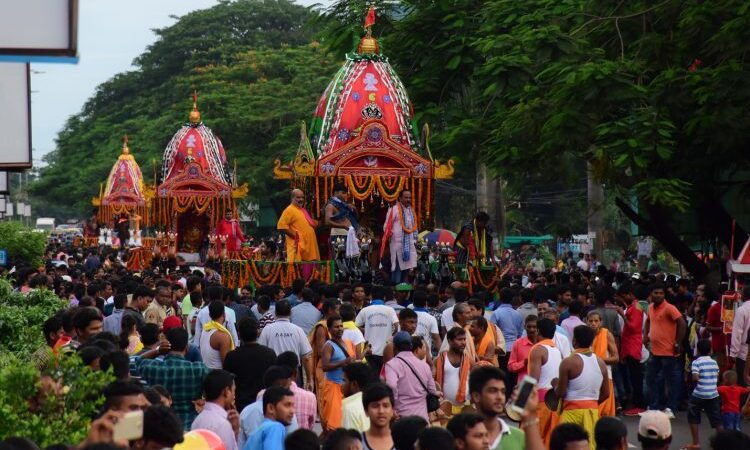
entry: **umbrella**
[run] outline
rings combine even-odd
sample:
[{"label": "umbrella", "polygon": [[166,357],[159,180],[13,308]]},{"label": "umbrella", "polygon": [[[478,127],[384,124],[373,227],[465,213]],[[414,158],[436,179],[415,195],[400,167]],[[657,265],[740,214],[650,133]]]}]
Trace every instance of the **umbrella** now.
[{"label": "umbrella", "polygon": [[457,234],[449,230],[443,229],[436,229],[432,231],[424,231],[419,234],[419,239],[425,242],[429,245],[434,245],[439,242],[447,242],[449,246],[453,246]]}]

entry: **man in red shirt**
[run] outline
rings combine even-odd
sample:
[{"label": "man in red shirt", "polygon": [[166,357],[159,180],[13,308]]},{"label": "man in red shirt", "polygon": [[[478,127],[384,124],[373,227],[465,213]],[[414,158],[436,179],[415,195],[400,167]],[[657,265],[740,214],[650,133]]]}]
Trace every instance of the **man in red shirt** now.
[{"label": "man in red shirt", "polygon": [[[234,214],[231,209],[227,209],[225,218],[219,222],[216,228],[216,236],[227,236],[226,245],[228,252],[235,252],[240,250],[242,243],[246,240],[241,230],[239,222],[234,218]],[[221,252],[221,241],[217,238],[217,251]]]},{"label": "man in red shirt", "polygon": [[514,342],[510,355],[507,368],[510,372],[517,373],[517,379],[519,383],[528,372],[528,365],[529,355],[534,344],[536,344],[539,340],[537,325],[538,316],[530,315],[525,318],[525,327],[526,335]]},{"label": "man in red shirt", "polygon": [[682,352],[681,344],[684,339],[686,331],[686,323],[682,315],[676,307],[665,300],[665,289],[662,283],[654,283],[649,287],[650,303],[644,333],[644,341],[646,345],[651,344],[651,357],[648,361],[646,375],[646,385],[649,389],[648,395],[651,400],[649,407],[653,410],[661,410],[664,404],[662,400],[666,383],[669,393],[667,407],[664,411],[672,420],[682,394],[683,384],[683,368],[681,356]]},{"label": "man in red shirt", "polygon": [[631,395],[631,407],[623,412],[626,416],[637,416],[646,409],[643,397],[643,377],[641,360],[643,339],[642,335],[644,315],[630,285],[626,283],[619,287],[617,291],[617,297],[626,305],[625,316],[625,323],[622,330],[620,354],[621,359],[627,370],[629,383],[628,390]]},{"label": "man in red shirt", "polygon": [[727,370],[726,348],[731,339],[731,335],[724,334],[723,329],[723,324],[721,318],[721,304],[718,293],[713,290],[707,290],[704,295],[711,304],[707,313],[706,327],[710,334],[712,352],[719,366],[721,372]]}]

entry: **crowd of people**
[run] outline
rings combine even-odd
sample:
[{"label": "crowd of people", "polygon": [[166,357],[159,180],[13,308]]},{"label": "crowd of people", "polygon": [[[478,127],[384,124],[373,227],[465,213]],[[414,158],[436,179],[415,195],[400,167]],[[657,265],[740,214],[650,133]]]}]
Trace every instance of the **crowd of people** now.
[{"label": "crowd of people", "polygon": [[[532,267],[510,271],[494,282],[492,291],[455,282],[447,286],[411,284],[408,270],[398,274],[399,284],[328,284],[297,279],[286,289],[278,285],[246,286],[236,290],[222,286],[220,273],[189,269],[128,271],[116,257],[103,257],[94,250],[85,257],[71,248],[50,248],[44,269],[18,268],[13,274],[18,292],[51,288],[70,305],[42,324],[46,344],[32,356],[40,370],[55,363],[57,358],[78,357],[94,370],[111,370],[116,378],[104,391],[105,402],[85,442],[72,444],[155,450],[177,446],[189,430],[210,430],[218,436],[225,450],[326,449],[505,449],[624,449],[636,438],[643,449],[667,449],[673,441],[671,421],[685,412],[693,436],[687,447],[700,448],[699,425],[703,414],[717,432],[711,439],[713,448],[750,448],[750,437],[740,432],[742,416],[750,415],[750,403],[744,402],[749,374],[750,287],[742,291],[743,301],[735,313],[732,335],[724,334],[718,286],[698,285],[654,272],[633,278],[600,265],[595,273],[578,269],[537,271]],[[142,438],[128,442],[114,441],[113,428],[127,411],[144,411]],[[640,416],[637,436],[629,436],[620,416]],[[2,449],[34,448],[32,443],[8,437],[0,443]]]}]

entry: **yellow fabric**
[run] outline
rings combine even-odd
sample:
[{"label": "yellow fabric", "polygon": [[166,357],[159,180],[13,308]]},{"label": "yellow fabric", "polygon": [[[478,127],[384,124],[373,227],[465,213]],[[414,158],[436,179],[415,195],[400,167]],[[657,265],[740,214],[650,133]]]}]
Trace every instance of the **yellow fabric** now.
[{"label": "yellow fabric", "polygon": [[[592,350],[598,357],[604,359],[609,356],[608,349],[608,330],[605,328],[600,328],[592,344]],[[601,417],[610,416],[615,416],[616,410],[615,398],[612,380],[610,376],[609,381],[609,397],[603,402],[599,404],[599,413]]]},{"label": "yellow fabric", "polygon": [[342,417],[341,428],[354,429],[360,432],[366,432],[370,427],[370,421],[364,410],[362,402],[362,392],[359,392],[343,399],[342,404]]},{"label": "yellow fabric", "polygon": [[216,330],[220,332],[225,333],[229,337],[230,343],[230,349],[233,350],[235,346],[231,333],[221,324],[217,322],[212,320],[205,324],[203,328],[203,331],[207,332],[212,330]]},{"label": "yellow fabric", "polygon": [[283,212],[277,223],[277,230],[289,230],[296,233],[299,237],[298,241],[287,236],[286,240],[287,262],[306,261],[313,261],[321,259],[316,238],[315,229],[310,225],[301,209],[295,205],[289,205]]},{"label": "yellow fabric", "polygon": [[589,435],[589,444],[590,450],[595,450],[595,444],[594,431],[596,422],[599,420],[599,414],[597,409],[569,409],[563,411],[560,417],[560,423],[572,423],[580,425]]},{"label": "yellow fabric", "polygon": [[[355,322],[353,321],[347,321],[342,323],[345,330],[357,330],[358,328]],[[358,351],[363,354],[364,352],[364,342],[361,342],[361,343],[355,346],[355,354],[351,356],[355,356],[357,351]],[[365,361],[363,358],[363,362]]]},{"label": "yellow fabric", "polygon": [[128,355],[134,355],[141,351],[144,347],[138,335],[131,335],[128,340],[129,340],[127,351]]},{"label": "yellow fabric", "polygon": [[343,395],[341,385],[324,378],[322,382],[319,398],[320,404],[320,417],[321,425],[324,431],[330,431],[341,427],[342,417],[342,407]]}]

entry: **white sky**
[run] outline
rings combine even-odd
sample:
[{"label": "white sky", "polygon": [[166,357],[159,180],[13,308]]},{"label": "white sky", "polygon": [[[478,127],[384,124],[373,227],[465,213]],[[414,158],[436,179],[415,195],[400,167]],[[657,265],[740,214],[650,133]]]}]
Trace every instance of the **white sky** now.
[{"label": "white sky", "polygon": [[[94,93],[97,86],[120,72],[134,69],[132,61],[157,39],[152,29],[165,27],[176,22],[169,15],[181,16],[191,11],[211,7],[219,2],[215,0],[132,0],[126,1],[104,0],[79,0],[78,52],[80,57],[78,64],[31,64],[32,106],[32,138],[34,165],[40,165],[42,156],[54,149],[54,139],[63,126],[68,117],[79,112],[87,99]],[[315,3],[327,4],[331,1],[297,0],[299,4],[309,5]]]}]

